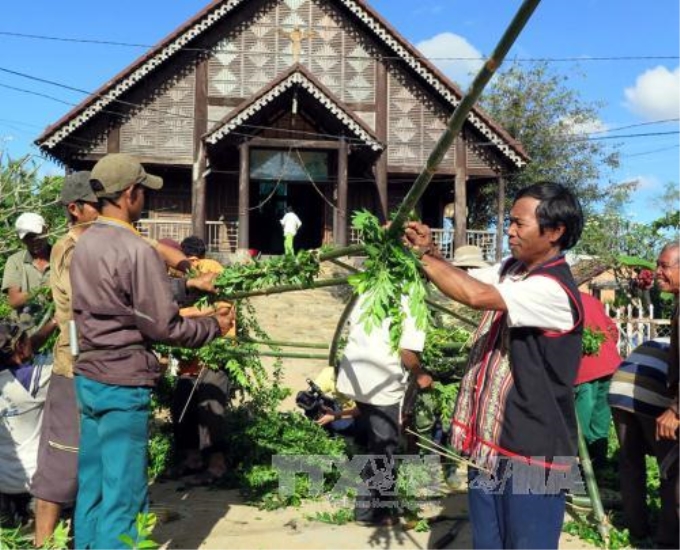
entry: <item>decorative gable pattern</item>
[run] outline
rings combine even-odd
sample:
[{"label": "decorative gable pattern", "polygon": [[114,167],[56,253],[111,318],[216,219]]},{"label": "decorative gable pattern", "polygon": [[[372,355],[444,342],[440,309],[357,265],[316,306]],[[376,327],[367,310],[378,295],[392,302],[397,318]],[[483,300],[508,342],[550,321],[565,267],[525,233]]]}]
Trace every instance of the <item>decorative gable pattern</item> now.
[{"label": "decorative gable pattern", "polygon": [[[400,58],[393,65],[417,86],[428,85],[428,103],[420,109],[417,119],[409,122],[408,111],[390,117],[389,140],[392,159],[403,154],[417,164],[433,141],[430,134],[443,127],[447,116],[460,101],[460,93],[428,63],[418,58],[417,52],[361,0],[269,0],[256,5],[252,0],[217,0],[168,38],[163,44],[151,52],[44,133],[37,142],[48,151],[86,123],[184,48],[231,15],[237,8],[253,12],[246,22],[240,20],[212,47],[208,66],[209,96],[231,99],[225,105],[235,105],[234,99],[245,100],[298,62],[308,67],[323,85],[353,110],[356,105],[363,119],[372,124],[376,117],[366,105],[376,103],[376,69],[383,55]],[[467,116],[470,123],[518,168],[526,163],[526,156],[515,142],[477,109]],[[234,107],[210,106],[209,118],[220,118]],[[393,88],[397,95],[389,98],[390,109],[403,102],[404,91]],[[405,150],[406,137],[411,131],[421,135],[422,139]],[[219,117],[211,116],[219,110]]]},{"label": "decorative gable pattern", "polygon": [[247,123],[249,119],[267,105],[293,87],[298,86],[303,89],[323,105],[326,110],[334,116],[356,137],[376,151],[382,150],[383,146],[362,123],[345,110],[331,94],[313,81],[313,77],[297,69],[266,90],[258,94],[255,99],[239,109],[233,116],[229,116],[204,137],[206,143],[213,145],[217,143],[232,131]]}]

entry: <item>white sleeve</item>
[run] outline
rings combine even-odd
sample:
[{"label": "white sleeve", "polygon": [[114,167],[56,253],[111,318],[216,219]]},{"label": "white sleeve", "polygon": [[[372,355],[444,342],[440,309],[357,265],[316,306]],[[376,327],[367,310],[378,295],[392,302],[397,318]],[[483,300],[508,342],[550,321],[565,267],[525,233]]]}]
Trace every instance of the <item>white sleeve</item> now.
[{"label": "white sleeve", "polygon": [[405,318],[402,327],[402,334],[398,348],[418,352],[423,351],[425,342],[426,332],[417,328],[415,318],[411,316],[408,306],[408,302],[402,297],[402,307],[405,311]]},{"label": "white sleeve", "polygon": [[562,286],[555,280],[545,276],[537,275],[518,281],[506,280],[495,285],[504,300],[508,313],[508,326],[513,327],[535,327],[547,330],[558,330],[563,331],[570,330],[574,324],[568,295]]},{"label": "white sleeve", "polygon": [[468,275],[479,281],[483,283],[492,285],[498,283],[500,279],[500,272],[502,264],[497,264],[488,267],[478,268],[474,268],[467,270]]}]

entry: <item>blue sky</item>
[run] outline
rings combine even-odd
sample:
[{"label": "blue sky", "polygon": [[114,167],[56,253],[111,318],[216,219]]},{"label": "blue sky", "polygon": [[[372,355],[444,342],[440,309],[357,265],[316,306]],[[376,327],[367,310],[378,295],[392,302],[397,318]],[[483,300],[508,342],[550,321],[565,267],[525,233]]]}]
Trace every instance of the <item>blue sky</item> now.
[{"label": "blue sky", "polygon": [[[679,117],[680,75],[678,64],[680,18],[678,0],[569,0],[543,0],[508,57],[581,60],[550,62],[555,69],[570,75],[569,85],[580,92],[584,100],[605,102],[598,119],[591,126],[600,136],[669,133],[664,135],[611,139],[621,144],[621,168],[609,176],[615,182],[637,180],[640,184],[630,211],[635,221],[651,221],[661,213],[654,200],[666,182],[680,183],[678,122],[657,122]],[[146,48],[43,40],[7,35],[13,33],[148,45],[156,43],[207,4],[207,0],[117,0],[115,4],[80,0],[5,2],[0,27],[0,148],[15,157],[30,152],[39,153],[31,144],[46,126],[70,110],[70,105],[26,92],[48,95],[68,103],[79,103],[85,95],[11,74],[13,70],[87,91],[95,90],[144,52]],[[465,88],[468,71],[474,70],[475,63],[451,62],[441,58],[488,56],[519,6],[520,0],[373,0],[369,3],[400,32]],[[43,170],[59,172],[59,168],[46,162]]]}]

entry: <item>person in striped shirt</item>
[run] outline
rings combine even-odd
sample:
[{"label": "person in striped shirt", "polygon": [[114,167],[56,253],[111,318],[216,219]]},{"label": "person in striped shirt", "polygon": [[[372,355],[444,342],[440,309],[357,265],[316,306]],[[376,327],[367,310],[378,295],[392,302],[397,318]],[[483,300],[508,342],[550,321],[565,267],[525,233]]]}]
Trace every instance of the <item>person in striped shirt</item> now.
[{"label": "person in striped shirt", "polygon": [[[632,537],[639,539],[648,538],[651,534],[647,504],[647,492],[645,454],[655,456],[659,465],[674,444],[673,440],[655,438],[656,419],[667,410],[671,402],[667,388],[668,357],[670,345],[669,338],[658,338],[642,343],[622,362],[612,378],[608,399],[620,445],[619,467],[620,487],[625,521]],[[662,478],[659,489],[662,506],[657,530],[654,539],[659,546],[677,548],[678,524],[675,508],[674,485],[671,479]]]}]

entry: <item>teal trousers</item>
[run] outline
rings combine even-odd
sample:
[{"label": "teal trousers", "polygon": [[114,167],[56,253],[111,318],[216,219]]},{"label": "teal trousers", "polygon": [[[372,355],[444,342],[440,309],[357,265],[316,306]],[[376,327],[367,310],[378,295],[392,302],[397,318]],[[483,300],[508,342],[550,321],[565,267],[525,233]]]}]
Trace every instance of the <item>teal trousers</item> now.
[{"label": "teal trousers", "polygon": [[147,472],[147,457],[150,387],[129,387],[103,384],[81,376],[76,376],[76,391],[80,409],[81,429],[79,456],[78,487],[75,515],[75,547],[79,549],[90,548],[103,548],[108,549],[127,548],[118,537],[124,533],[136,539],[135,521],[138,513],[146,511],[148,505]]}]

